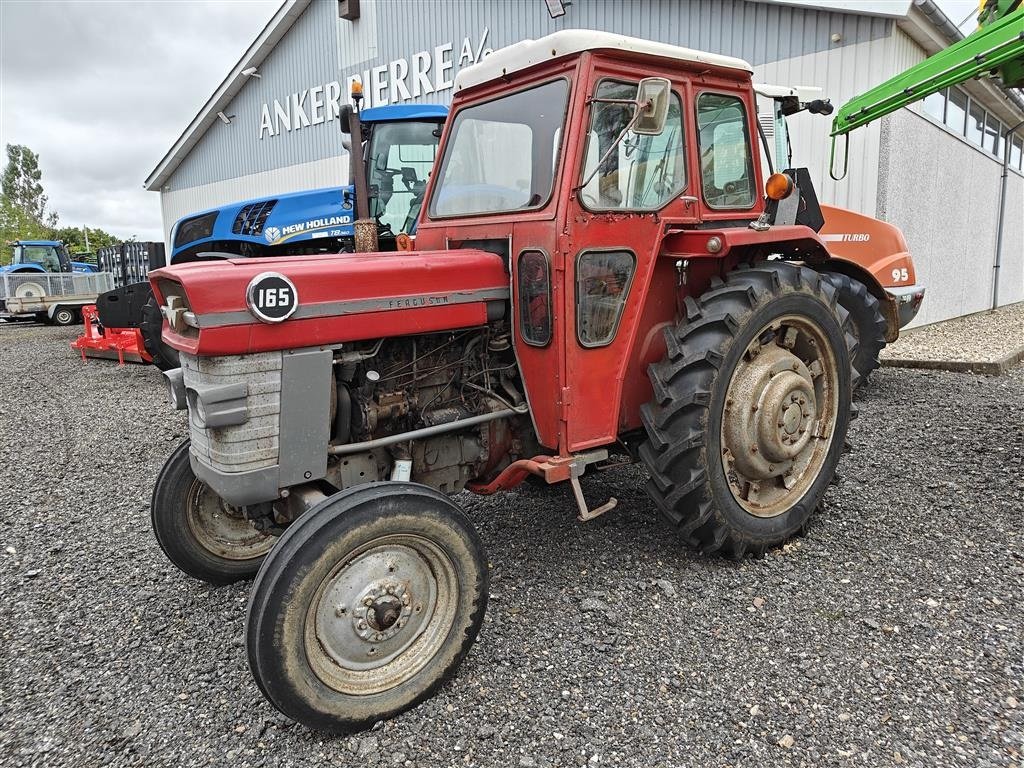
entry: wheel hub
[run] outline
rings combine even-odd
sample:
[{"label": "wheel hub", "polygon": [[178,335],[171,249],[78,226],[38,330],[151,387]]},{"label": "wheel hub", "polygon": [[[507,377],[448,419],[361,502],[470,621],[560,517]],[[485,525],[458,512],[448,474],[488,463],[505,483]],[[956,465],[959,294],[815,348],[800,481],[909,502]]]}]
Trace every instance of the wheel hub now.
[{"label": "wheel hub", "polygon": [[358,608],[352,612],[352,620],[355,625],[356,634],[366,642],[379,642],[393,638],[405,627],[413,609],[410,585],[402,583],[380,581],[368,588],[359,600]]},{"label": "wheel hub", "polygon": [[424,630],[431,617],[437,598],[437,582],[430,563],[416,551],[406,546],[392,545],[372,549],[345,563],[330,580],[319,602],[315,617],[315,635],[319,645],[332,661],[343,669],[357,671],[377,668],[396,658],[412,645]]},{"label": "wheel hub", "polygon": [[826,449],[835,412],[835,389],[832,375],[823,375],[832,365],[825,338],[819,328],[804,320],[782,318],[764,329],[747,348],[730,381],[722,423],[722,459],[733,495],[746,510],[755,516],[768,517],[780,514],[790,507],[814,477]]}]

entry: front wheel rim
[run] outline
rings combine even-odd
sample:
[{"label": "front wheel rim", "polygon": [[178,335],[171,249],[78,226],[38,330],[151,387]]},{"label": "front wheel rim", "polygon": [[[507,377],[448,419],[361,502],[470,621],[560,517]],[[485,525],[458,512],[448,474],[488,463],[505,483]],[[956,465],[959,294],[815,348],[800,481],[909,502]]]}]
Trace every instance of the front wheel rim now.
[{"label": "front wheel rim", "polygon": [[275,541],[273,536],[259,532],[242,515],[241,510],[226,503],[198,479],[193,482],[186,499],[186,518],[189,530],[205,551],[226,560],[245,561],[261,558],[273,547]]},{"label": "front wheel rim", "polygon": [[766,323],[747,346],[734,369],[728,387],[721,430],[721,462],[734,500],[748,513],[759,518],[777,517],[795,506],[819,476],[831,446],[839,411],[839,381],[837,356],[823,328],[805,315],[785,315]]},{"label": "front wheel rim", "polygon": [[304,640],[306,655],[314,674],[327,686],[340,693],[350,695],[370,695],[389,690],[413,678],[434,658],[443,646],[455,620],[459,582],[454,564],[445,552],[433,542],[414,534],[398,534],[377,538],[347,555],[322,581],[311,602],[305,619]]}]

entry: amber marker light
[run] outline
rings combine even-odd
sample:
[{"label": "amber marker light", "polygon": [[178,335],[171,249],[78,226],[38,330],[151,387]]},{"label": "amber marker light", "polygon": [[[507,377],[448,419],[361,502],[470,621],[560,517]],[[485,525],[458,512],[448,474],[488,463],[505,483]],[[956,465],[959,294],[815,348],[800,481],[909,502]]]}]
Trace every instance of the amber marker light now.
[{"label": "amber marker light", "polygon": [[354,79],[351,83],[351,98],[354,100],[361,100],[363,97],[363,87],[361,83],[358,79]]},{"label": "amber marker light", "polygon": [[784,199],[790,195],[794,186],[790,177],[783,173],[773,173],[767,180],[765,186],[766,195],[769,199],[777,201]]},{"label": "amber marker light", "polygon": [[412,239],[407,233],[401,232],[396,238],[396,246],[399,251],[412,251]]}]

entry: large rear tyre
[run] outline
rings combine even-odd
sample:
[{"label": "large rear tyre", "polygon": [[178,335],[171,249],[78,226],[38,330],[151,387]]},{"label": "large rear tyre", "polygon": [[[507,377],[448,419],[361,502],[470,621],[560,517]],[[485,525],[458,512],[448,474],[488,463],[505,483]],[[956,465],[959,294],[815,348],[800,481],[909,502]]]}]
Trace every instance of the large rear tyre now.
[{"label": "large rear tyre", "polygon": [[313,729],[332,732],[351,732],[420,704],[453,675],[480,630],[487,602],[488,572],[483,545],[468,519],[450,499],[436,491],[416,484],[385,482],[354,487],[333,495],[293,523],[263,564],[250,596],[246,632],[249,663],[256,682],[272,704],[285,715]]},{"label": "large rear tyre", "polygon": [[887,322],[881,311],[881,307],[877,298],[869,292],[862,282],[838,273],[823,273],[837,289],[838,302],[849,314],[851,323],[850,329],[858,345],[852,359],[852,365],[860,376],[860,383],[864,383],[870,373],[880,366],[879,354],[886,345],[885,336],[887,328]]},{"label": "large rear tyre", "polygon": [[162,341],[163,318],[154,296],[150,295],[149,299],[143,308],[140,329],[144,347],[152,359],[154,365],[161,370],[169,370],[180,367],[179,352]]},{"label": "large rear tyre", "polygon": [[655,399],[640,410],[648,438],[639,452],[651,475],[648,491],[661,511],[688,544],[706,553],[718,552],[735,557],[765,552],[804,528],[832,478],[843,448],[849,419],[853,376],[850,364],[852,341],[843,330],[846,313],[836,305],[835,288],[809,269],[777,261],[735,270],[700,297],[686,299],[687,320],[667,332],[667,357],[649,368]]},{"label": "large rear tyre", "polygon": [[244,517],[240,509],[229,505],[193,474],[189,459],[190,441],[185,441],[174,450],[158,476],[151,501],[151,517],[154,534],[161,548],[170,561],[183,572],[197,579],[216,585],[223,585],[254,578],[265,556],[275,544],[276,537],[256,530]]}]

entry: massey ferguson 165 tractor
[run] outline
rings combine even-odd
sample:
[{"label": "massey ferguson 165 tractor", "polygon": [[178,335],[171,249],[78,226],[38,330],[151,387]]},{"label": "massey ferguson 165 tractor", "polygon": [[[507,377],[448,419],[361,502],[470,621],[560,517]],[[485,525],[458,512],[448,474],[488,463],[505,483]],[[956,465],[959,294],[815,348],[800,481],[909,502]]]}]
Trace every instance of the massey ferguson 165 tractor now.
[{"label": "massey ferguson 165 tractor", "polygon": [[762,191],[752,67],[741,60],[607,33],[576,29],[510,46],[461,71],[420,216],[415,250],[183,264],[150,273],[165,319],[164,340],[180,352],[181,368],[167,373],[172,404],[188,411],[191,438],[173,451],[157,481],[151,506],[155,533],[165,553],[184,572],[216,584],[254,576],[245,635],[251,669],[262,691],[281,712],[313,728],[337,732],[364,726],[414,706],[454,674],[481,627],[487,601],[488,569],[481,539],[450,496],[465,489],[485,495],[509,489],[529,477],[571,485],[582,521],[609,511],[616,501],[586,499],[581,481],[588,467],[626,453],[648,468],[650,496],[686,545],[735,557],[765,552],[804,528],[835,474],[851,413],[853,339],[832,283],[819,275],[832,261],[820,236],[821,212],[803,169],[771,175]]}]

